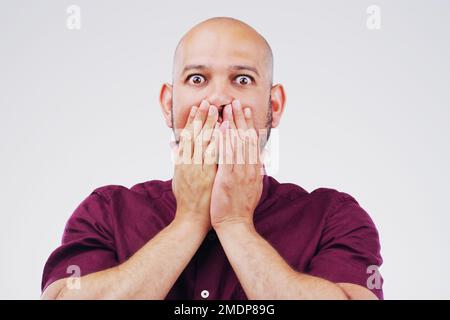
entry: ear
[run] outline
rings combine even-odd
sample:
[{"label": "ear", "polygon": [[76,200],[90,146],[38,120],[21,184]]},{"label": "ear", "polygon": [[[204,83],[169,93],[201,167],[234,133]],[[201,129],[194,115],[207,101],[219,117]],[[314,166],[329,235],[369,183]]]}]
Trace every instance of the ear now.
[{"label": "ear", "polygon": [[166,123],[169,128],[173,128],[172,127],[171,113],[173,112],[172,108],[173,96],[173,86],[167,83],[164,83],[161,88],[160,95],[159,99],[160,99],[161,110],[162,110]]},{"label": "ear", "polygon": [[286,97],[285,93],[284,88],[281,84],[277,84],[273,86],[272,85],[271,92],[271,102],[270,100],[272,111],[272,128],[276,128],[278,126],[281,119],[282,113],[283,113],[286,101]]}]

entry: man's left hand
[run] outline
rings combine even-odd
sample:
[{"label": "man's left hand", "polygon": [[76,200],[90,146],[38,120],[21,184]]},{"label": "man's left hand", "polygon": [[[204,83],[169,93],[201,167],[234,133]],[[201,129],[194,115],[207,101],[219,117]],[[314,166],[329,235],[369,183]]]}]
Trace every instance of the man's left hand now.
[{"label": "man's left hand", "polygon": [[211,223],[214,229],[219,228],[224,225],[228,225],[236,223],[243,223],[253,226],[253,217],[254,211],[261,197],[263,186],[263,169],[260,157],[260,148],[258,140],[258,136],[255,129],[251,109],[247,107],[244,111],[238,99],[225,107],[223,111],[223,121],[220,127],[221,140],[219,151],[219,164],[212,191],[210,212],[211,216]]}]

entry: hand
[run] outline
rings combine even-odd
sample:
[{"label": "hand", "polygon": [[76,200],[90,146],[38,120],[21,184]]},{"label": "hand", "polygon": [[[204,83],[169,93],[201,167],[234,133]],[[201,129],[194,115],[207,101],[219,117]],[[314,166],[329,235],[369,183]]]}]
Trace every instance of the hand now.
[{"label": "hand", "polygon": [[211,156],[214,160],[214,153],[218,141],[214,138],[218,129],[217,121],[218,117],[218,111],[216,107],[203,100],[199,107],[193,106],[190,113],[185,127],[181,132],[179,145],[172,144],[174,155],[175,165],[172,183],[172,187],[176,200],[177,207],[175,219],[179,221],[187,221],[197,223],[209,230],[211,228],[210,215],[210,208],[211,194],[215,176],[217,171],[217,161],[212,161]]},{"label": "hand", "polygon": [[212,191],[211,202],[211,221],[213,228],[217,229],[226,224],[239,223],[245,223],[253,226],[253,214],[262,194],[263,184],[262,164],[260,158],[260,149],[250,107],[246,109],[244,113],[243,111],[240,102],[236,99],[231,105],[227,105],[224,109],[224,121],[220,127],[221,137],[226,139],[219,150],[220,160]]}]

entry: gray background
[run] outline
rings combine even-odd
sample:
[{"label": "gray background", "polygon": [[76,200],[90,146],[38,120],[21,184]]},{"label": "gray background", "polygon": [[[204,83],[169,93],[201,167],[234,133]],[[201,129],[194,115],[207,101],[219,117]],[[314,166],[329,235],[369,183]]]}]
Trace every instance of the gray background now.
[{"label": "gray background", "polygon": [[[293,182],[311,191],[319,187],[330,187],[352,194],[370,214],[381,232],[385,298],[450,298],[450,243],[448,198],[449,166],[450,1],[214,1],[1,1],[0,5],[0,178],[1,215],[0,250],[0,298],[38,299],[43,265],[51,252],[58,244],[66,221],[75,208],[94,188],[109,184],[131,185],[151,179],[170,179],[172,171],[169,143],[171,131],[164,124],[158,101],[159,90],[163,81],[170,81],[172,56],[177,41],[191,26],[211,16],[230,16],[244,20],[265,36],[273,48],[275,59],[275,81],[285,84],[288,101],[280,129],[280,167],[274,177],[281,182]],[[370,30],[366,27],[367,7],[373,3],[381,7],[381,30]],[[81,7],[81,30],[66,29],[67,7],[72,3]]]}]

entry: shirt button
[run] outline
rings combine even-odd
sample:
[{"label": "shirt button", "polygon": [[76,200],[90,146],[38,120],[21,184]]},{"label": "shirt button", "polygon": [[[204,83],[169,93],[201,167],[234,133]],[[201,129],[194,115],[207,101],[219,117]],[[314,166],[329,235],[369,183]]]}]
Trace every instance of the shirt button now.
[{"label": "shirt button", "polygon": [[204,299],[208,298],[209,296],[209,291],[207,290],[203,290],[201,293],[201,297]]}]

